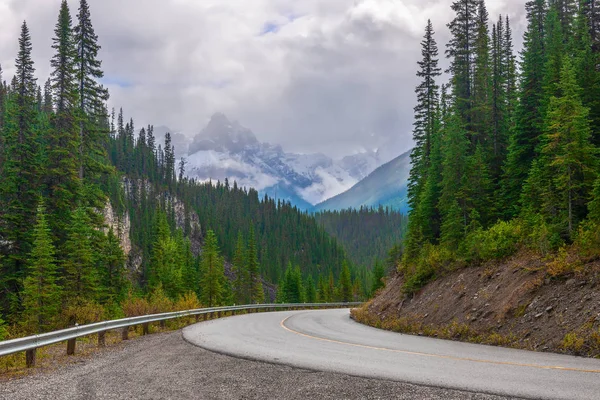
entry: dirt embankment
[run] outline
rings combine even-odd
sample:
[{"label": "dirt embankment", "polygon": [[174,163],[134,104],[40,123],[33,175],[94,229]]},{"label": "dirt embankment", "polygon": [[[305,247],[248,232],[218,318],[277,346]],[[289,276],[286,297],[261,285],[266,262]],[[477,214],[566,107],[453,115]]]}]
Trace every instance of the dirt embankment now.
[{"label": "dirt embankment", "polygon": [[399,274],[390,277],[379,295],[362,309],[354,311],[353,317],[359,321],[377,327],[401,332],[541,351],[563,352],[572,354],[600,357],[600,260],[583,265],[580,272],[557,278],[551,278],[547,275],[546,261],[528,254],[520,254],[502,262],[490,262],[483,265],[451,272],[429,284],[411,297],[402,294],[403,277]]}]

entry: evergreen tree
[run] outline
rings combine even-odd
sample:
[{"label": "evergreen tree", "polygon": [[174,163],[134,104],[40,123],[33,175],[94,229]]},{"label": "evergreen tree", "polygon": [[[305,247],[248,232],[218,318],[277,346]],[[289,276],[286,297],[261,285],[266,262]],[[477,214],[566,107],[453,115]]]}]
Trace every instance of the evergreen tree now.
[{"label": "evergreen tree", "polygon": [[201,273],[200,281],[201,291],[200,301],[206,307],[210,307],[219,306],[224,304],[225,291],[223,287],[223,282],[224,272],[223,261],[220,255],[216,237],[213,231],[209,230],[206,235],[205,242],[202,254],[200,271]]},{"label": "evergreen tree", "polygon": [[493,149],[490,149],[492,120],[492,84],[489,35],[488,21],[489,17],[484,1],[480,1],[478,7],[476,27],[476,37],[474,45],[473,81],[472,96],[472,118],[473,142],[485,147],[487,154],[493,153]]},{"label": "evergreen tree", "polygon": [[348,302],[352,301],[353,293],[353,289],[352,284],[351,275],[348,263],[344,261],[342,265],[341,273],[340,273],[338,290],[339,296],[340,301],[344,302]]},{"label": "evergreen tree", "polygon": [[73,212],[72,219],[68,227],[66,241],[61,252],[64,254],[63,269],[64,270],[62,284],[67,301],[72,303],[82,301],[85,299],[96,299],[99,290],[97,270],[95,268],[94,261],[95,255],[93,249],[92,239],[95,235],[86,209],[80,206]]},{"label": "evergreen tree", "polygon": [[[0,238],[11,245],[2,250],[6,256],[2,261],[2,269],[0,273],[0,285],[5,309],[9,306],[6,302],[10,297],[14,302],[21,285],[27,256],[31,249],[31,228],[34,224],[39,196],[41,155],[39,145],[39,136],[36,130],[37,115],[36,104],[36,80],[34,76],[34,64],[31,56],[32,46],[28,27],[25,21],[22,25],[19,41],[19,51],[15,63],[16,71],[6,109],[5,124],[3,131],[3,170],[0,179],[0,218],[3,222],[0,226]],[[13,306],[19,306],[13,302]]]},{"label": "evergreen tree", "polygon": [[507,158],[505,164],[503,177],[502,190],[504,217],[508,219],[516,216],[519,212],[519,199],[523,185],[528,176],[543,127],[543,121],[542,104],[544,95],[543,86],[544,70],[540,67],[546,65],[545,44],[545,34],[546,4],[545,0],[533,0],[526,3],[528,26],[524,38],[521,67],[520,92],[520,100],[515,111],[515,125],[510,137]]},{"label": "evergreen tree", "polygon": [[411,153],[411,163],[412,167],[409,182],[409,203],[412,209],[416,208],[423,182],[426,178],[426,172],[429,166],[429,158],[431,150],[431,143],[434,133],[439,87],[436,82],[436,78],[441,75],[441,70],[438,66],[438,50],[431,21],[429,20],[425,30],[425,35],[421,45],[422,60],[418,62],[419,68],[417,75],[423,81],[416,87],[417,103],[415,110],[415,119],[413,133],[413,138],[415,145]]},{"label": "evergreen tree", "polygon": [[309,275],[304,284],[305,291],[305,295],[304,298],[307,303],[315,303],[317,300],[317,294],[314,281],[312,275]]},{"label": "evergreen tree", "polygon": [[81,115],[79,146],[80,163],[79,168],[79,177],[83,178],[85,173],[95,173],[103,169],[104,147],[104,140],[103,135],[105,134],[100,127],[100,120],[105,117],[104,103],[108,100],[108,91],[97,81],[104,76],[101,66],[101,61],[97,59],[100,47],[97,43],[98,39],[91,22],[89,6],[87,0],[80,0],[78,16],[78,24],[74,29],[75,41],[77,50],[76,65],[76,73],[79,95],[79,107]]},{"label": "evergreen tree", "polygon": [[445,146],[442,153],[442,174],[441,189],[439,206],[442,217],[441,236],[442,242],[452,248],[463,236],[467,223],[467,210],[465,200],[464,186],[465,184],[464,180],[467,164],[466,154],[469,145],[466,132],[462,127],[458,115],[454,112],[452,112],[444,129],[444,142]]},{"label": "evergreen tree", "polygon": [[51,224],[53,231],[58,233],[59,238],[64,242],[64,236],[59,233],[64,232],[69,220],[71,211],[76,207],[77,198],[80,182],[78,174],[78,121],[76,116],[77,98],[77,86],[75,82],[75,65],[76,49],[72,29],[72,23],[67,1],[63,0],[55,30],[52,47],[56,52],[51,61],[51,90],[54,94],[54,103],[56,107],[56,114],[51,117],[51,131],[48,142],[48,166],[46,170],[45,183],[48,190],[48,210],[51,217]]},{"label": "evergreen tree", "polygon": [[256,247],[254,229],[251,225],[249,235],[246,255],[247,275],[248,282],[246,286],[248,288],[250,303],[253,304],[261,304],[264,300],[264,292],[260,276],[260,269]]},{"label": "evergreen tree", "polygon": [[126,293],[126,289],[128,285],[127,280],[125,266],[125,257],[118,238],[115,234],[111,226],[102,244],[100,278],[101,290],[102,288],[101,298],[102,302],[106,304],[117,303],[122,300]]},{"label": "evergreen tree", "polygon": [[249,279],[245,255],[246,250],[241,233],[239,231],[233,262],[233,266],[235,275],[234,290],[234,299],[236,304],[248,304],[250,301],[249,291],[247,286],[250,278]]},{"label": "evergreen tree", "polygon": [[588,116],[589,110],[582,105],[579,88],[577,84],[575,72],[569,58],[565,57],[558,89],[561,97],[551,97],[546,118],[546,131],[541,149],[541,157],[536,168],[532,170],[528,185],[541,188],[541,199],[526,198],[528,210],[537,210],[558,229],[558,233],[570,239],[579,221],[586,217],[587,210],[586,203],[589,198],[598,171],[597,149],[590,143],[590,130]]},{"label": "evergreen tree", "polygon": [[385,278],[385,269],[383,265],[377,259],[377,261],[372,272],[372,279],[371,294],[373,295],[381,288],[385,286],[383,279]]},{"label": "evergreen tree", "polygon": [[455,0],[451,7],[456,14],[454,20],[448,25],[451,35],[451,39],[447,46],[446,54],[450,61],[450,67],[448,71],[452,74],[452,93],[455,100],[455,105],[459,118],[465,125],[468,131],[472,131],[473,83],[473,65],[475,58],[475,54],[478,25],[478,15],[480,0]]},{"label": "evergreen tree", "polygon": [[57,282],[57,268],[55,256],[55,249],[52,243],[50,229],[46,220],[44,205],[39,205],[37,213],[37,220],[33,235],[34,239],[33,248],[29,258],[29,263],[26,277],[23,284],[23,295],[22,293],[24,311],[21,319],[23,324],[30,333],[39,333],[49,330],[55,322],[60,310],[61,289]]}]

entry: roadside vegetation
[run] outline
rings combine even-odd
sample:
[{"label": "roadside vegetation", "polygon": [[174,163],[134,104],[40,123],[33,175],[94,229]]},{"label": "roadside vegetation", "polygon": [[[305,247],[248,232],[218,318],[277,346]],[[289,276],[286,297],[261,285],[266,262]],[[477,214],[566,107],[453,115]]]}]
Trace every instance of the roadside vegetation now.
[{"label": "roadside vegetation", "polygon": [[440,85],[439,53],[432,24],[427,24],[418,75],[423,80],[417,89],[418,102],[415,111],[413,165],[410,177],[409,196],[412,209],[403,259],[398,268],[406,277],[403,286],[404,293],[413,294],[429,282],[455,269],[480,264],[489,260],[504,259],[524,249],[530,250],[534,256],[554,260],[546,264],[549,276],[556,277],[572,273],[600,255],[600,72],[597,68],[600,55],[600,15],[595,1],[528,1],[525,6],[528,24],[519,62],[514,54],[510,18],[498,15],[491,27],[485,2],[477,0],[459,0],[451,4],[456,16],[448,25],[452,34],[445,53],[450,62],[447,77],[450,83]]}]

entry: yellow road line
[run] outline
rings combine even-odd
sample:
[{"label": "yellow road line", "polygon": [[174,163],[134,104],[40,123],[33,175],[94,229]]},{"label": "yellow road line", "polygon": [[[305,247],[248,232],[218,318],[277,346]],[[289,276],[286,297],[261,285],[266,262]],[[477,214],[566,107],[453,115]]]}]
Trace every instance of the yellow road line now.
[{"label": "yellow road line", "polygon": [[489,364],[525,367],[548,370],[555,370],[579,372],[600,374],[600,370],[591,370],[558,366],[548,366],[533,364],[518,363],[469,358],[465,357],[459,357],[420,352],[392,349],[346,342],[330,339],[315,336],[296,331],[284,325],[291,316],[289,316],[280,322],[280,326],[285,330],[291,333],[315,340],[368,349],[381,351],[385,351],[410,355],[459,361],[465,361]]}]

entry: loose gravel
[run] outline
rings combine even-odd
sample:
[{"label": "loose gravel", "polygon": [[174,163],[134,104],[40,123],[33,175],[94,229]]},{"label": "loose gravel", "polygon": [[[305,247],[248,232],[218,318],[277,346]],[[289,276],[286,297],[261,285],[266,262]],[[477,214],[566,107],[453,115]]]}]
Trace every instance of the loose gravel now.
[{"label": "loose gravel", "polygon": [[60,367],[50,372],[41,371],[26,377],[0,382],[0,399],[13,400],[56,399],[273,399],[281,400],[336,399],[371,399],[492,400],[509,399],[505,397],[480,394],[387,381],[353,377],[341,374],[308,371],[291,367],[239,359],[210,352],[189,344],[182,339],[181,331],[146,336],[108,348],[90,357],[82,358],[80,362]]}]

